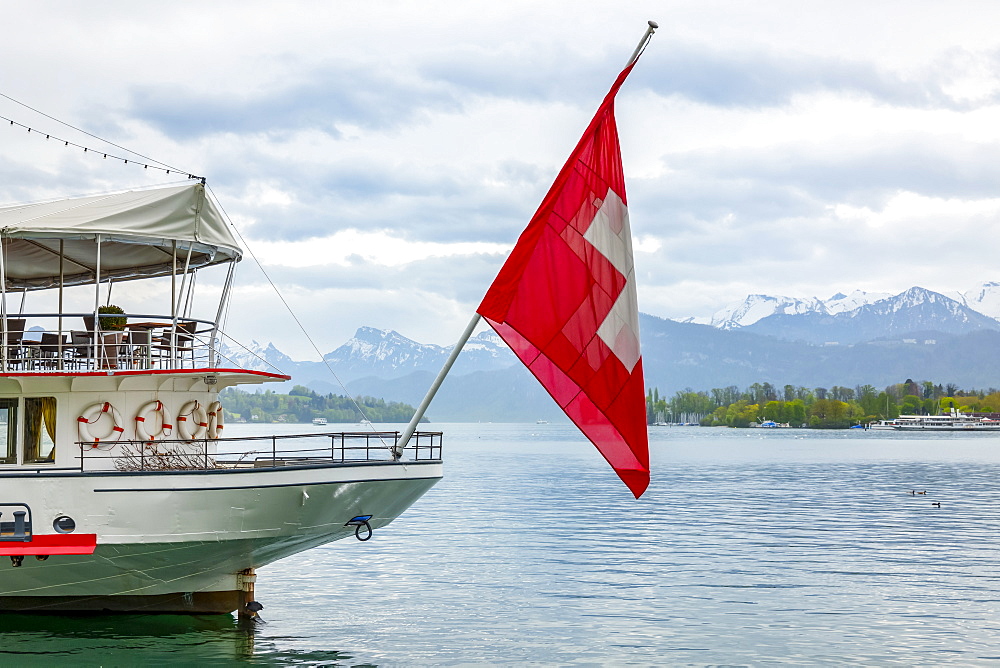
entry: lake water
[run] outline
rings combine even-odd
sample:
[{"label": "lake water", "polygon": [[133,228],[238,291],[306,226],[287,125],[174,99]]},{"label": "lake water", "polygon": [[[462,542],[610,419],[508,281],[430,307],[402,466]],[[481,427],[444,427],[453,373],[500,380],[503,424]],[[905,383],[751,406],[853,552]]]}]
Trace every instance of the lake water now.
[{"label": "lake water", "polygon": [[[903,435],[890,432],[650,428],[653,481],[643,498],[635,501],[594,449],[569,425],[433,425],[445,431],[446,478],[405,514],[365,543],[350,539],[309,551],[260,570],[256,589],[265,622],[250,631],[226,616],[39,617],[0,615],[0,665],[212,665],[240,662],[264,665],[480,665],[484,664],[595,665],[988,665],[1000,662],[1000,445],[995,435]],[[271,426],[228,425],[227,436],[271,432]],[[282,431],[320,429],[298,424]]]}]

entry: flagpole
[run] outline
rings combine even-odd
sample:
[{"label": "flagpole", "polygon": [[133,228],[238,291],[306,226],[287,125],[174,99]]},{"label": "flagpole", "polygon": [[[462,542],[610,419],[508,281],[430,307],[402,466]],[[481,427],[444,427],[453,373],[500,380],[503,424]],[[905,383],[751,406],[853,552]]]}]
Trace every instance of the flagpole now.
[{"label": "flagpole", "polygon": [[[405,448],[430,404],[463,348],[470,338],[481,318],[480,314],[476,311],[459,340],[455,345],[448,358],[423,399],[417,408],[413,417],[392,449],[394,459],[400,459]],[[659,26],[655,21],[649,20],[647,29],[631,56],[626,66],[631,66],[637,59],[655,31]]]},{"label": "flagpole", "polygon": [[435,395],[457,358],[465,344],[470,338],[481,318],[480,314],[476,312],[458,341],[455,345],[444,365],[415,412],[413,417],[393,449],[393,455],[395,459],[400,459],[403,450],[412,436],[418,424]]},{"label": "flagpole", "polygon": [[648,20],[648,27],[643,37],[632,54],[625,67],[631,66],[638,58],[642,50],[648,42],[655,31],[659,26],[656,21]]}]

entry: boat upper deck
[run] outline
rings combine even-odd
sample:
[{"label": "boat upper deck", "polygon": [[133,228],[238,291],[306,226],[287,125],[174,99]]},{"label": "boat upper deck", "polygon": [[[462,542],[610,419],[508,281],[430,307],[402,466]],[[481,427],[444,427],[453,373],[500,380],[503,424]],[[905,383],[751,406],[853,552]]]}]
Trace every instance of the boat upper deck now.
[{"label": "boat upper deck", "polygon": [[280,371],[224,335],[213,321],[190,318],[177,318],[166,315],[136,313],[94,317],[94,313],[26,313],[0,321],[0,341],[6,342],[0,349],[0,373],[30,374],[59,372],[82,373],[117,371],[162,371],[214,369],[218,368],[241,369],[247,366],[281,376]]}]

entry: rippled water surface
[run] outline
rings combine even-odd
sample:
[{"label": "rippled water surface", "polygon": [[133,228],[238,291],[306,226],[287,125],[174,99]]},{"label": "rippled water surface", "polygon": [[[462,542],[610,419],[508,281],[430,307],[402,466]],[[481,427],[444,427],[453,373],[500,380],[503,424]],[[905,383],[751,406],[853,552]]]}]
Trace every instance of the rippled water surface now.
[{"label": "rippled water surface", "polygon": [[[1000,662],[1000,536],[1000,441],[994,435],[932,435],[918,438],[889,432],[651,428],[653,483],[636,502],[595,451],[568,425],[445,425],[446,478],[398,520],[364,544],[352,539],[315,549],[260,570],[256,589],[266,622],[249,631],[228,617],[0,617],[0,664],[189,665],[247,662],[269,665],[557,664],[726,665],[987,665]],[[238,435],[259,427],[232,425],[226,435]]]}]

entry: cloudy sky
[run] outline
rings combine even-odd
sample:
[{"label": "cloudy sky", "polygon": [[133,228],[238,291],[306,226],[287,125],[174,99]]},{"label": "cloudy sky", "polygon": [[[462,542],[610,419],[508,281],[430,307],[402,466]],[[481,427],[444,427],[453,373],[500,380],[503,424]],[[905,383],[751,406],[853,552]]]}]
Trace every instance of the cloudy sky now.
[{"label": "cloudy sky", "polygon": [[[618,97],[617,112],[636,247],[640,310],[664,317],[705,316],[751,293],[827,298],[837,291],[968,290],[1000,273],[1000,2],[743,2],[739,1],[527,2],[98,2],[14,2],[5,4],[0,55],[0,115],[84,145],[107,147],[21,104],[167,164],[203,176],[323,353],[345,342],[360,325],[390,328],[421,342],[454,342],[596,107],[652,18],[662,26]],[[102,159],[0,123],[0,202],[104,191],[174,180],[174,176]],[[242,265],[228,328],[238,339],[269,341],[298,359],[315,357],[250,259]]]}]

